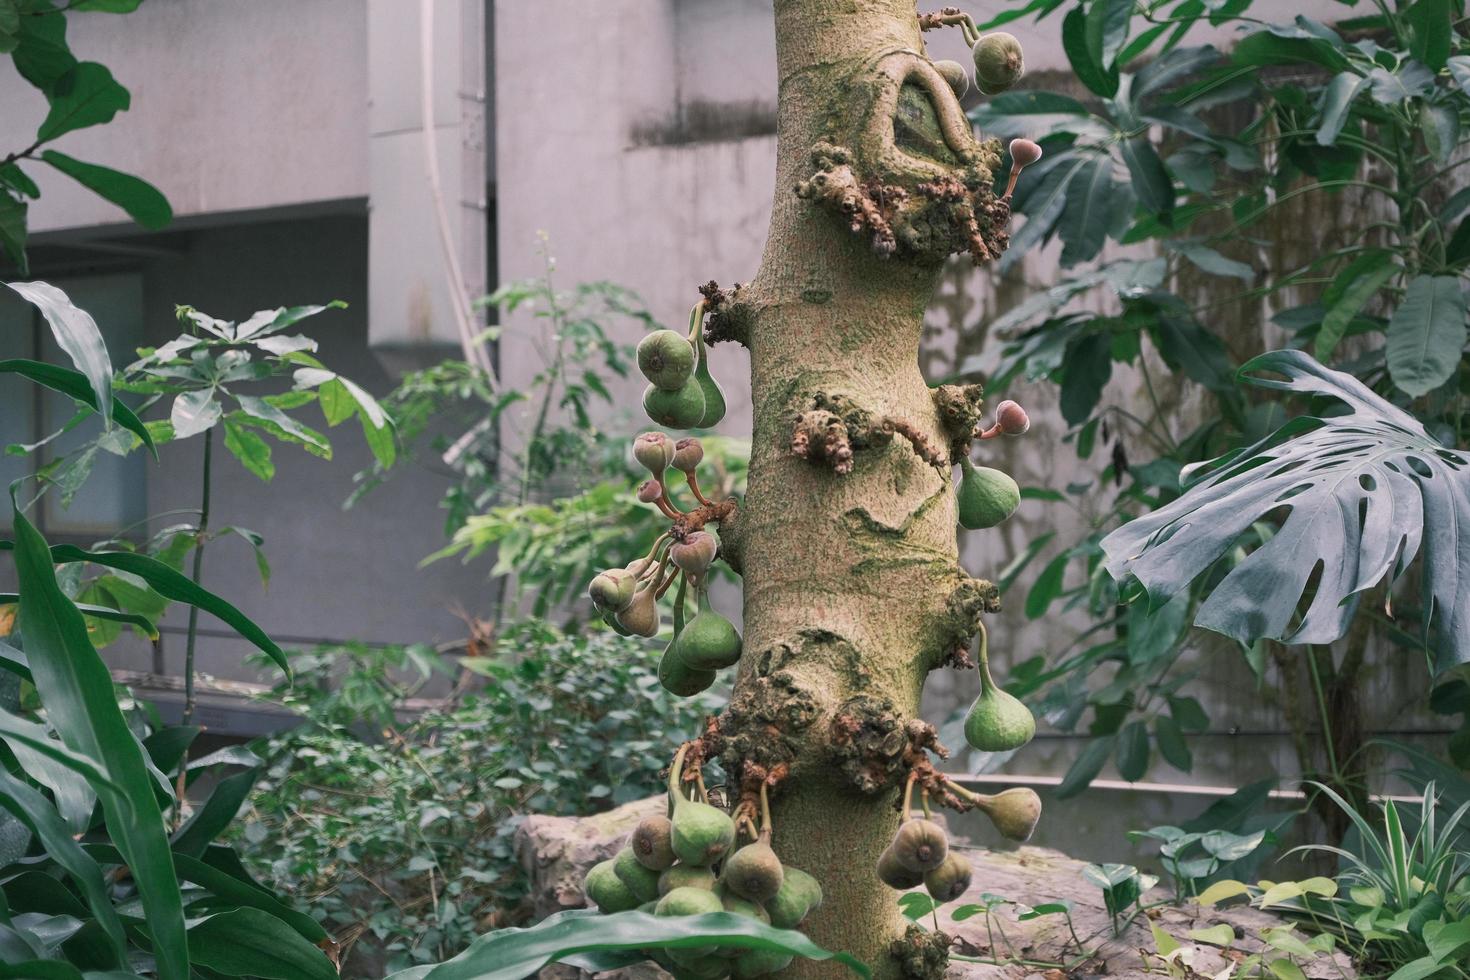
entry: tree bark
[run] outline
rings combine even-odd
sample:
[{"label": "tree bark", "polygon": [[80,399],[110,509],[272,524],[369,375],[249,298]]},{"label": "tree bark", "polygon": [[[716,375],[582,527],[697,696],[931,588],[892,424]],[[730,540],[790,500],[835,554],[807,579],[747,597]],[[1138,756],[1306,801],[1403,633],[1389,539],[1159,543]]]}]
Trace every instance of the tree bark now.
[{"label": "tree bark", "polygon": [[[974,140],[950,89],[934,87],[913,0],[775,0],[779,84],[777,177],[770,230],[758,276],[732,296],[721,334],[737,336],[750,347],[754,420],[748,491],[735,526],[721,529],[744,575],[744,648],[730,709],[721,720],[721,755],[733,784],[745,763],[790,769],[773,792],[775,848],[783,861],[817,876],[826,901],[802,927],[818,945],[855,954],[883,977],[904,976],[889,947],[906,932],[894,891],[876,877],[875,864],[899,825],[898,805],[925,676],[973,633],[977,607],[994,605],[994,588],[968,579],[958,565],[955,496],[949,466],[975,419],[946,422],[917,366],[923,316],[949,253],[1003,248],[1007,208],[989,192],[997,150]],[[928,156],[894,149],[890,110],[900,86],[929,98],[937,115],[925,119],[941,147]],[[830,187],[846,177],[845,162],[860,186],[857,203],[872,202],[883,218],[864,224],[850,194],[844,208]],[[798,959],[780,977],[837,977],[844,968]],[[966,184],[963,194],[933,190],[945,174]],[[893,205],[906,194],[912,211]]]}]

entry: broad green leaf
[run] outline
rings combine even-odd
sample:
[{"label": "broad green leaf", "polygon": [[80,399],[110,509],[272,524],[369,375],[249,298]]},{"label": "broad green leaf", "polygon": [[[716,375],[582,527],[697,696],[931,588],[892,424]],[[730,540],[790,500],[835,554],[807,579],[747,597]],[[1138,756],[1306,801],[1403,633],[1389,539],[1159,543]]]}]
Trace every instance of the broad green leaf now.
[{"label": "broad green leaf", "polygon": [[[1275,351],[1244,364],[1241,378],[1259,387],[1337,399],[1349,412],[1325,418],[1304,417],[1292,420],[1265,439],[1227,459],[1217,460],[1176,500],[1117,529],[1102,540],[1106,568],[1117,581],[1134,575],[1157,604],[1179,592],[1232,548],[1257,519],[1290,504],[1280,531],[1234,566],[1211,591],[1194,622],[1250,645],[1262,637],[1293,643],[1329,643],[1344,634],[1362,592],[1380,580],[1402,575],[1425,544],[1424,579],[1437,673],[1470,661],[1470,585],[1464,578],[1463,544],[1443,533],[1425,534],[1425,528],[1470,528],[1470,459],[1435,442],[1417,419],[1377,395],[1353,377],[1325,368],[1300,351]],[[1322,571],[1304,614],[1297,615],[1306,585],[1318,567]],[[1284,380],[1259,376],[1260,371],[1282,376]]]},{"label": "broad green leaf", "polygon": [[1315,341],[1315,356],[1320,360],[1328,360],[1345,334],[1349,325],[1367,303],[1400,269],[1392,253],[1385,251],[1373,252],[1350,264],[1337,278],[1330,291],[1332,300],[1324,316]]},{"label": "broad green leaf", "polygon": [[1065,799],[1076,795],[1086,788],[1098,774],[1112,753],[1116,739],[1116,735],[1108,735],[1092,739],[1077,757],[1063,779],[1056,792],[1058,798]]},{"label": "broad green leaf", "polygon": [[[104,340],[93,318],[85,311],[73,304],[63,291],[46,282],[9,282],[8,287],[36,307],[46,320],[58,345],[86,378],[93,394],[89,402],[94,407],[113,404],[112,383],[113,371]],[[110,419],[104,418],[104,424],[110,424]]]},{"label": "broad green leaf", "polygon": [[1150,928],[1157,952],[1162,956],[1168,956],[1181,948],[1180,942],[1162,929],[1156,923],[1150,922]]},{"label": "broad green leaf", "polygon": [[1175,190],[1172,179],[1153,146],[1146,136],[1136,136],[1120,143],[1120,149],[1130,174],[1131,184],[1140,203],[1167,225],[1170,221],[1175,202]]},{"label": "broad green leaf", "polygon": [[846,953],[824,951],[800,932],[776,929],[757,920],[727,912],[677,917],[659,917],[635,911],[606,915],[575,911],[555,914],[532,928],[499,930],[477,938],[466,951],[440,965],[415,968],[390,975],[389,980],[522,980],[549,964],[586,950],[636,950],[650,948],[685,949],[713,945],[729,948],[758,949],[789,953],[815,960],[831,960],[844,965],[865,980],[871,975],[869,968]]},{"label": "broad green leaf", "polygon": [[1434,71],[1444,68],[1451,52],[1454,35],[1452,9],[1461,6],[1448,0],[1417,0],[1403,12],[1403,19],[1409,26],[1409,52],[1412,57]]},{"label": "broad green leaf", "polygon": [[1066,203],[1057,221],[1058,232],[1064,243],[1061,261],[1065,267],[1094,259],[1099,255],[1121,207],[1126,203],[1131,211],[1128,195],[1120,193],[1120,186],[1114,179],[1114,162],[1108,156],[1090,156],[1065,186]]},{"label": "broad green leaf", "polygon": [[119,112],[129,108],[130,100],[128,90],[118,83],[106,67],[94,62],[83,62],[75,65],[57,81],[50,95],[50,110],[37,132],[37,142],[49,142],[70,131],[109,122]]},{"label": "broad green leaf", "polygon": [[20,609],[21,634],[38,691],[58,732],[71,750],[96,761],[113,783],[95,785],[112,838],[126,859],[143,901],[160,980],[189,980],[189,959],[185,941],[182,900],[176,883],[166,833],[147,759],[119,709],[109,671],[88,640],[84,620],[57,585],[51,554],[44,540],[20,511],[14,511],[15,561],[22,599]]},{"label": "broad green leaf", "polygon": [[166,198],[153,186],[137,177],[101,166],[84,162],[54,150],[46,150],[40,155],[43,161],[122,209],[139,224],[151,230],[157,230],[167,225],[172,219],[172,210]]},{"label": "broad green leaf", "polygon": [[29,271],[26,252],[28,203],[7,192],[0,192],[0,246],[24,275]]},{"label": "broad green leaf", "polygon": [[[1105,98],[1113,96],[1117,91],[1119,82],[1118,71],[1108,69],[1089,41],[1089,18],[1080,4],[1070,10],[1063,20],[1061,36],[1063,49],[1073,74],[1093,93]],[[1106,6],[1107,0],[1100,0],[1094,7]]]},{"label": "broad green leaf", "polygon": [[0,769],[0,805],[25,824],[41,841],[49,858],[66,871],[81,892],[95,918],[112,946],[117,965],[122,966],[127,964],[127,942],[100,867],[73,839],[73,832],[41,793]]},{"label": "broad green leaf", "polygon": [[1204,850],[1223,863],[1236,861],[1252,853],[1265,841],[1266,831],[1259,831],[1246,835],[1236,834],[1225,831],[1216,830],[1205,833],[1199,842]]},{"label": "broad green leaf", "polygon": [[1323,91],[1321,106],[1321,116],[1315,138],[1320,145],[1327,146],[1334,145],[1350,112],[1353,101],[1367,84],[1366,78],[1352,71],[1345,71],[1337,74]]},{"label": "broad green leaf", "polygon": [[1470,55],[1460,55],[1447,59],[1446,65],[1455,81],[1464,93],[1470,94]]},{"label": "broad green leaf", "polygon": [[357,405],[341,380],[334,377],[320,386],[318,390],[319,403],[328,426],[334,427],[356,414]]},{"label": "broad green leaf", "polygon": [[1438,975],[1445,969],[1445,963],[1436,957],[1426,956],[1409,961],[1390,974],[1387,980],[1421,980]]},{"label": "broad green leaf", "polygon": [[1103,333],[1091,333],[1078,338],[1068,344],[1061,383],[1061,408],[1064,419],[1071,425],[1080,425],[1092,415],[1111,376],[1112,363],[1110,337]]},{"label": "broad green leaf", "polygon": [[[1133,0],[1095,0],[1087,7],[1086,36],[1088,49],[1095,63],[1106,68],[1114,67],[1117,54],[1126,41],[1134,6]],[[1108,92],[1098,94],[1111,95],[1115,93]],[[1116,92],[1116,80],[1113,88]]]},{"label": "broad green leaf", "polygon": [[1155,737],[1160,753],[1168,764],[1185,773],[1192,771],[1192,753],[1176,721],[1170,715],[1161,715],[1155,718]]},{"label": "broad green leaf", "polygon": [[1368,75],[1371,96],[1378,102],[1388,106],[1396,106],[1410,99],[1425,96],[1433,89],[1434,75],[1425,66],[1414,61],[1408,61],[1392,72],[1382,67],[1374,68]]},{"label": "broad green leaf", "polygon": [[221,419],[223,410],[212,388],[186,391],[176,396],[172,405],[170,420],[175,439],[185,439],[209,430]]},{"label": "broad green leaf", "polygon": [[1192,929],[1188,931],[1188,936],[1194,940],[1223,948],[1228,948],[1233,944],[1236,938],[1234,930],[1229,924],[1220,923],[1212,927]]},{"label": "broad green leaf", "polygon": [[[1280,927],[1263,930],[1261,937],[1269,945],[1284,952],[1310,960],[1314,955],[1313,951],[1305,943],[1290,927]],[[1260,907],[1265,908],[1266,904],[1264,899]]]},{"label": "broad green leaf", "polygon": [[1052,602],[1062,591],[1066,568],[1071,556],[1065,552],[1052,558],[1035,580],[1028,592],[1024,607],[1026,615],[1029,619],[1037,619],[1044,615]]},{"label": "broad green leaf", "polygon": [[1442,164],[1447,163],[1459,143],[1461,130],[1459,114],[1456,106],[1448,103],[1421,102],[1419,110],[1418,121],[1427,148],[1436,162]]},{"label": "broad green leaf", "polygon": [[1213,906],[1229,899],[1249,894],[1249,887],[1241,882],[1233,880],[1224,880],[1212,884],[1197,896],[1196,901],[1202,905]]},{"label": "broad green leaf", "polygon": [[1467,339],[1467,310],[1465,297],[1458,277],[1419,275],[1409,282],[1403,300],[1390,318],[1387,334],[1386,358],[1390,376],[1400,389],[1413,396],[1423,395],[1447,382],[1460,367]]},{"label": "broad green leaf", "polygon": [[1118,735],[1116,759],[1120,777],[1129,782],[1137,782],[1146,775],[1150,758],[1150,747],[1147,729],[1142,721],[1134,721],[1125,726]]},{"label": "broad green leaf", "polygon": [[265,424],[268,431],[299,443],[325,458],[330,458],[331,448],[325,437],[299,422],[260,396],[236,395],[236,400],[244,414]]},{"label": "broad green leaf", "polygon": [[1294,962],[1286,958],[1278,958],[1266,961],[1267,967],[1278,980],[1306,980],[1303,970]]},{"label": "broad green leaf", "polygon": [[1470,957],[1470,919],[1460,919],[1454,922],[1444,923],[1432,922],[1424,925],[1423,936],[1430,955],[1437,959],[1442,963],[1461,961]]},{"label": "broad green leaf", "polygon": [[229,452],[238,459],[248,471],[263,481],[270,482],[275,474],[275,467],[272,461],[272,452],[270,444],[252,429],[227,418],[224,425],[225,431],[224,445]]},{"label": "broad green leaf", "polygon": [[279,919],[256,908],[239,908],[206,917],[188,929],[189,952],[195,963],[224,975],[235,977],[256,977],[262,980],[337,980],[338,972],[322,950],[310,943]]},{"label": "broad green leaf", "polygon": [[1197,242],[1188,241],[1166,242],[1166,246],[1182,255],[1198,268],[1213,275],[1237,278],[1248,282],[1255,278],[1255,271],[1249,264],[1228,258],[1214,249]]}]

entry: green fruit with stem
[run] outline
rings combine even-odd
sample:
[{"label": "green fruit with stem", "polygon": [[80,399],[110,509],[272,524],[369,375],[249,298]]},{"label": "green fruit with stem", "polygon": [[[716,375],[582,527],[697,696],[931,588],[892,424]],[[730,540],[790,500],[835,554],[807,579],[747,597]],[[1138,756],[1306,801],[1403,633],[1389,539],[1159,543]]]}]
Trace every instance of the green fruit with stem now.
[{"label": "green fruit with stem", "polygon": [[718,862],[727,854],[735,842],[735,824],[723,810],[707,804],[690,800],[679,791],[684,756],[689,746],[685,745],[680,750],[670,771],[668,792],[673,804],[672,825],[672,848],[682,863],[696,867],[708,867]]},{"label": "green fruit with stem", "polygon": [[601,611],[616,612],[626,608],[632,602],[637,590],[637,576],[623,568],[615,568],[599,573],[589,585],[589,594],[595,606]]},{"label": "green fruit with stem", "polygon": [[659,885],[660,895],[664,895],[676,888],[685,887],[698,888],[714,892],[717,880],[715,874],[707,868],[676,864],[660,874]]},{"label": "green fruit with stem", "polygon": [[1008,839],[1020,842],[1028,841],[1039,822],[1042,810],[1041,800],[1034,790],[1024,787],[1018,787],[1005,790],[993,796],[977,795],[974,801],[987,815],[998,832]]},{"label": "green fruit with stem", "polygon": [[643,397],[643,406],[648,417],[658,424],[677,429],[689,429],[699,425],[705,414],[705,395],[698,381],[691,377],[683,386],[673,391],[667,391],[651,385],[646,388]]},{"label": "green fruit with stem", "polygon": [[609,859],[594,866],[587,874],[584,880],[584,891],[587,897],[603,913],[614,913],[634,909],[640,904],[639,900],[617,876],[614,869],[614,859]]},{"label": "green fruit with stem", "polygon": [[741,637],[732,623],[709,606],[707,591],[701,590],[699,596],[699,611],[688,623],[680,637],[680,654],[685,664],[692,669],[712,671],[729,667],[738,662],[741,652]]},{"label": "green fruit with stem", "polygon": [[741,980],[764,976],[785,969],[794,959],[794,955],[774,951],[762,950],[745,950],[736,957],[732,965],[732,975]]},{"label": "green fruit with stem", "polygon": [[793,929],[821,904],[823,896],[821,886],[812,875],[798,868],[787,866],[784,871],[782,884],[774,896],[765,903],[772,925],[778,928]]},{"label": "green fruit with stem", "polygon": [[924,874],[924,884],[931,897],[941,903],[952,901],[963,895],[969,887],[972,879],[972,870],[970,862],[962,855],[951,850],[940,865]]},{"label": "green fruit with stem", "polygon": [[948,854],[948,841],[944,830],[935,822],[922,818],[914,818],[901,824],[889,848],[898,863],[912,872],[924,873],[940,866]]},{"label": "green fruit with stem", "polygon": [[760,921],[765,924],[770,924],[770,917],[766,909],[757,903],[731,894],[726,894],[722,899],[723,906],[726,911]]},{"label": "green fruit with stem", "polygon": [[957,99],[963,98],[968,91],[970,83],[968,74],[962,64],[948,59],[933,62],[934,67],[952,89]]},{"label": "green fruit with stem", "polygon": [[696,353],[694,348],[684,336],[673,330],[664,329],[653,332],[644,337],[637,347],[636,356],[639,369],[652,385],[664,391],[677,391],[688,382],[695,367]]},{"label": "green fruit with stem", "polygon": [[993,95],[999,94],[1014,86],[1024,73],[1024,59],[1022,47],[1014,36],[1005,32],[995,32],[978,38],[971,50],[975,68],[975,81],[978,89],[984,94]]},{"label": "green fruit with stem", "polygon": [[976,467],[967,456],[962,456],[960,460],[962,477],[957,491],[959,525],[971,530],[995,527],[1009,517],[1018,507],[1020,499],[1019,487],[1011,477],[999,470],[988,467]]},{"label": "green fruit with stem", "polygon": [[676,859],[671,846],[672,829],[670,820],[663,815],[655,814],[642,819],[636,827],[630,839],[629,845],[638,861],[647,868],[657,872],[664,871],[673,865]]},{"label": "green fruit with stem", "polygon": [[979,668],[982,690],[966,716],[964,726],[966,740],[975,749],[986,752],[1003,752],[1017,750],[1031,740],[1035,733],[1035,718],[1022,702],[999,687],[991,676],[988,664],[988,633],[981,622],[980,634]]},{"label": "green fruit with stem", "polygon": [[716,676],[715,671],[695,669],[686,662],[681,651],[681,642],[685,627],[684,615],[687,586],[687,576],[681,575],[674,603],[674,635],[664,652],[658,668],[658,676],[661,686],[678,697],[690,697],[707,689],[714,683]]},{"label": "green fruit with stem", "polygon": [[676,916],[697,915],[724,911],[723,905],[718,897],[708,890],[690,887],[680,887],[672,890],[658,900],[655,914],[662,917]]},{"label": "green fruit with stem", "polygon": [[756,841],[738,850],[726,860],[719,879],[728,890],[740,897],[756,903],[763,903],[774,897],[779,891],[784,877],[784,869],[771,845],[771,831],[767,829],[762,831]]},{"label": "green fruit with stem", "polygon": [[661,626],[661,618],[657,605],[656,589],[651,583],[637,591],[628,606],[614,614],[617,622],[632,634],[645,637],[652,637],[657,635]]},{"label": "green fruit with stem", "polygon": [[884,883],[898,890],[907,890],[923,884],[923,872],[911,870],[899,862],[891,844],[881,855],[876,868],[878,876]]},{"label": "green fruit with stem", "polygon": [[702,334],[698,332],[696,343],[698,350],[698,358],[693,377],[699,385],[705,400],[704,412],[698,424],[699,428],[710,428],[719,423],[726,413],[726,401],[721,387],[713,377],[708,366],[708,356]]},{"label": "green fruit with stem", "polygon": [[658,886],[659,873],[645,866],[639,862],[635,853],[631,847],[626,846],[613,857],[613,870],[617,877],[637,899],[639,903],[659,899]]}]

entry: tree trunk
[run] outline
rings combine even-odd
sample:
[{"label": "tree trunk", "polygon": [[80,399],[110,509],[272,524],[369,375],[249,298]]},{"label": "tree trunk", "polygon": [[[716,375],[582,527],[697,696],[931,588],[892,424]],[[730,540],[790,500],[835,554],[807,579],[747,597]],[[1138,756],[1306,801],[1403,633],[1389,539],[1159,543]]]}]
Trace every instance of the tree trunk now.
[{"label": "tree trunk", "polygon": [[[789,767],[773,790],[775,848],[783,861],[817,876],[826,900],[802,927],[818,945],[855,954],[884,978],[906,975],[889,947],[906,933],[895,893],[874,874],[877,860],[896,830],[903,781],[924,747],[926,726],[915,723],[924,679],[975,633],[978,612],[995,608],[994,587],[968,578],[958,566],[952,462],[966,450],[978,415],[978,389],[929,389],[917,365],[923,317],[946,256],[967,249],[980,261],[1004,248],[1008,206],[989,191],[997,148],[974,141],[954,94],[928,61],[913,0],[775,0],[779,86],[777,175],[771,226],[759,274],[716,311],[707,337],[740,340],[751,349],[754,420],[748,495],[721,539],[744,578],[744,647],[730,708],[719,722],[719,752],[732,782]],[[844,968],[798,959],[781,977],[838,976]]]}]

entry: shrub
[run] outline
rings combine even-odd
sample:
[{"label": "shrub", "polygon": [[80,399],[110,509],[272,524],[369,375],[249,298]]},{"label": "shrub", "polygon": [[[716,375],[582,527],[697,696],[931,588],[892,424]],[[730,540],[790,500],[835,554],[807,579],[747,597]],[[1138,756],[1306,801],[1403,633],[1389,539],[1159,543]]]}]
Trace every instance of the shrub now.
[{"label": "shrub", "polygon": [[[391,719],[418,683],[394,680],[394,672],[406,668],[422,677],[443,667],[426,647],[377,651],[354,647],[299,656],[297,688],[285,701],[303,712],[305,724],[256,747],[268,763],[242,824],[247,864],[279,887],[353,950],[345,975],[371,975],[451,956],[487,929],[524,920],[526,884],[514,858],[512,838],[523,815],[533,812],[584,815],[658,792],[660,768],[679,743],[695,734],[705,715],[718,709],[722,699],[709,694],[677,703],[659,696],[656,650],[644,641],[599,632],[571,637],[540,621],[510,627],[497,645],[504,657],[470,659],[468,665],[491,681],[459,703],[401,723]],[[372,701],[373,690],[381,692],[376,732],[355,732],[346,721]],[[325,684],[332,660],[348,662],[347,674]]]}]

